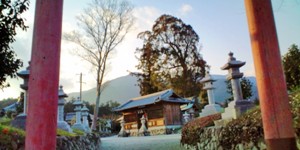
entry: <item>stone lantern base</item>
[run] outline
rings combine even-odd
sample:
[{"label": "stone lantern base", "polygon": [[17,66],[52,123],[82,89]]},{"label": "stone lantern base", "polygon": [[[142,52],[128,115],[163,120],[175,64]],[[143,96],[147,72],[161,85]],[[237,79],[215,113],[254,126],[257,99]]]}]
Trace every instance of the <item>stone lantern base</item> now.
[{"label": "stone lantern base", "polygon": [[199,114],[201,118],[202,117],[203,117],[215,114],[224,112],[223,108],[216,104],[209,104],[211,105],[207,105],[201,110],[203,111]]},{"label": "stone lantern base", "polygon": [[129,132],[128,134],[127,132],[123,130],[124,131],[120,131],[118,134],[118,137],[128,137],[129,136]]},{"label": "stone lantern base", "polygon": [[85,132],[85,128],[82,124],[78,123],[75,123],[72,127],[72,129],[77,129]]},{"label": "stone lantern base", "polygon": [[17,116],[13,119],[15,120],[12,120],[11,125],[12,126],[16,128],[20,128],[24,130],[25,130],[26,126],[26,114],[22,114]]},{"label": "stone lantern base", "polygon": [[222,119],[236,119],[243,114],[248,110],[255,106],[253,102],[246,100],[236,100],[238,101],[233,101],[229,103],[227,108],[225,108],[225,112],[222,115]]},{"label": "stone lantern base", "polygon": [[57,128],[64,130],[71,133],[72,132],[73,132],[70,126],[67,122],[63,121],[58,121],[57,126]]}]

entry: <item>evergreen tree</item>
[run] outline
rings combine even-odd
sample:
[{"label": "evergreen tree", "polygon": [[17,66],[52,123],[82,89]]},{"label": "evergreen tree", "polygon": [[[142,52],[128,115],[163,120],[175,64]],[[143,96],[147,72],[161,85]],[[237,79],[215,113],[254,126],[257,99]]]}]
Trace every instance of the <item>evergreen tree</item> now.
[{"label": "evergreen tree", "polygon": [[[253,96],[252,89],[253,84],[250,80],[245,77],[244,77],[240,79],[241,89],[242,89],[243,99],[247,99],[252,97]],[[227,93],[231,94],[230,95],[229,99],[228,97],[226,101],[232,101],[233,99],[233,95],[232,86],[230,80],[227,80],[225,81],[227,85]]]},{"label": "evergreen tree", "polygon": [[20,17],[21,14],[28,9],[29,4],[29,0],[14,0],[13,2],[10,0],[1,0],[0,5],[0,60],[0,89],[10,86],[8,85],[10,84],[6,83],[5,84],[7,77],[12,77],[10,78],[16,77],[16,73],[18,69],[22,66],[22,60],[16,58],[15,59],[16,55],[15,53],[10,45],[12,43],[15,41],[16,31],[17,27],[25,31],[28,27],[24,25],[24,19]]},{"label": "evergreen tree", "polygon": [[287,52],[282,58],[284,70],[287,86],[288,89],[291,90],[295,88],[300,86],[300,51],[298,46],[294,44],[292,45],[291,45]]},{"label": "evergreen tree", "polygon": [[201,84],[197,83],[198,80],[204,76],[206,63],[200,54],[198,45],[199,39],[197,34],[190,25],[185,24],[182,20],[170,15],[163,15],[158,18],[150,31],[141,32],[138,37],[142,39],[144,43],[142,48],[138,48],[136,51],[139,56],[140,63],[137,67],[143,72],[134,74],[139,77],[139,84],[142,95],[147,94],[166,89],[171,88],[179,95],[185,97],[198,96],[201,89]]}]

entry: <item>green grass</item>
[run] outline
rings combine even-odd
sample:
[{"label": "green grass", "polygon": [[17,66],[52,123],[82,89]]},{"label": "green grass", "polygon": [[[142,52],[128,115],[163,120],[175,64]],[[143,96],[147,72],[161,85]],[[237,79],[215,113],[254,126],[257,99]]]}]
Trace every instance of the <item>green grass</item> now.
[{"label": "green grass", "polygon": [[73,131],[76,135],[80,136],[85,135],[85,132],[78,129],[74,129],[73,127]]},{"label": "green grass", "polygon": [[1,117],[0,120],[0,125],[4,125],[9,126],[12,120],[9,118],[5,117]]},{"label": "green grass", "polygon": [[70,133],[66,131],[61,129],[57,129],[57,135],[60,136],[67,136],[71,137],[78,136],[74,133]]}]

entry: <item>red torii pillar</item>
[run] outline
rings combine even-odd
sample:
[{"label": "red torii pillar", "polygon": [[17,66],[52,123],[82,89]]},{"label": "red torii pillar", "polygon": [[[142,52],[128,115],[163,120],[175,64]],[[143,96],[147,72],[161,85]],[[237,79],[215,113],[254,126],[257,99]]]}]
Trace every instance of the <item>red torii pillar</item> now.
[{"label": "red torii pillar", "polygon": [[254,60],[257,84],[261,108],[264,132],[267,149],[274,150],[297,150],[294,132],[292,125],[292,120],[291,109],[289,104],[286,84],[284,76],[276,30],[272,8],[271,1],[269,0],[245,0],[246,12],[248,20],[249,30],[251,39],[252,51]]},{"label": "red torii pillar", "polygon": [[29,90],[28,113],[26,123],[26,137],[25,150],[56,150],[56,137],[58,97],[59,76],[60,56],[62,21],[63,0],[36,0],[36,5],[33,36],[31,60],[30,76],[29,81]]}]

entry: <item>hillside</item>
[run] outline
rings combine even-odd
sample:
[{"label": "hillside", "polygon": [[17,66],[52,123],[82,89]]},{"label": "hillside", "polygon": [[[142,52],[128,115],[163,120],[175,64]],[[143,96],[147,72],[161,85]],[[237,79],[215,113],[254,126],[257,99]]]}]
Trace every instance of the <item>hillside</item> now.
[{"label": "hillside", "polygon": [[[100,103],[104,103],[110,100],[116,101],[122,104],[123,103],[127,101],[128,99],[140,96],[139,91],[139,87],[134,85],[137,84],[137,78],[129,75],[126,76],[120,77],[110,81],[110,82],[103,92],[100,99]],[[95,103],[96,95],[96,88],[92,88],[92,89],[86,91],[82,91],[82,97],[84,101],[87,101],[91,103]],[[79,96],[79,92],[74,92],[76,93],[72,93],[68,94],[68,99],[71,99],[72,97],[76,97],[75,98]]]},{"label": "hillside", "polygon": [[[134,85],[138,84],[137,83],[137,78],[133,76],[128,75],[126,76],[120,77],[110,81],[109,85],[106,88],[103,92],[102,96],[101,97],[100,103],[104,103],[110,100],[116,101],[122,104],[131,98],[132,98],[140,96],[139,91],[139,87]],[[213,75],[213,76],[217,81],[213,84],[216,88],[214,93],[216,101],[218,102],[222,102],[229,97],[229,95],[226,91],[226,76],[224,75]],[[87,101],[91,103],[95,103],[96,95],[96,88],[92,88],[92,89],[85,91],[82,92],[82,94],[83,100]],[[255,77],[247,77],[253,84],[253,92],[254,94],[253,98],[257,97],[257,93],[256,82]],[[78,97],[79,93],[77,92],[75,93],[70,93],[68,99],[70,99],[73,97]]]}]

